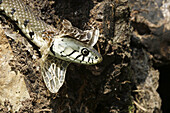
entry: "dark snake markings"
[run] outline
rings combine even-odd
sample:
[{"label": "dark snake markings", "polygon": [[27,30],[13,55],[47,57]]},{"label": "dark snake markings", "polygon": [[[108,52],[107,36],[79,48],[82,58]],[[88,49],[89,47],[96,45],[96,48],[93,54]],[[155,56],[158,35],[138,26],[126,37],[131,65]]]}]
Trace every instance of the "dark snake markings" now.
[{"label": "dark snake markings", "polygon": [[50,52],[51,51],[53,55],[55,55],[55,51],[54,53],[53,48],[54,42],[53,42],[50,48]]},{"label": "dark snake markings", "polygon": [[26,19],[24,22],[24,26],[26,27],[29,22],[29,19]]},{"label": "dark snake markings", "polygon": [[84,61],[85,56],[83,56],[82,59],[83,60],[79,62],[81,63],[83,61]]},{"label": "dark snake markings", "polygon": [[79,55],[73,60],[75,60],[83,55]]},{"label": "dark snake markings", "polygon": [[34,32],[29,32],[30,37],[33,38],[32,36],[34,35]]},{"label": "dark snake markings", "polygon": [[16,11],[13,7],[11,10],[11,14],[13,15]]},{"label": "dark snake markings", "polygon": [[88,63],[90,60],[90,56],[88,59]]},{"label": "dark snake markings", "polygon": [[74,50],[69,54],[65,56],[70,56],[75,52],[77,51],[75,50]]}]

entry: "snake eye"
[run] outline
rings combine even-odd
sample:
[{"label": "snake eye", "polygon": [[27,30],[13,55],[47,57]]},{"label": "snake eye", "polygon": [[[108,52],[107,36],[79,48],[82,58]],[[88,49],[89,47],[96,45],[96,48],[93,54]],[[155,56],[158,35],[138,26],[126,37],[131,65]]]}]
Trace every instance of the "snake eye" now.
[{"label": "snake eye", "polygon": [[81,52],[83,56],[87,56],[89,54],[89,50],[85,48],[84,47],[81,51]]},{"label": "snake eye", "polygon": [[95,55],[95,59],[98,59],[97,55],[96,57]]}]

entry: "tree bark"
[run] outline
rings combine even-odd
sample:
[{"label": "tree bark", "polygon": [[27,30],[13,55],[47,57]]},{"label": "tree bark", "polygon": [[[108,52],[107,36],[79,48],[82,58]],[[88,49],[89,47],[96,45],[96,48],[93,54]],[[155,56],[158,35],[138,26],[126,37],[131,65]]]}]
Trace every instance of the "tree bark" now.
[{"label": "tree bark", "polygon": [[[55,26],[58,20],[67,19],[75,26],[83,30],[88,29],[89,26],[98,27],[100,31],[100,36],[98,42],[94,47],[103,55],[103,61],[99,64],[93,66],[89,66],[77,64],[70,64],[66,73],[66,79],[64,84],[57,94],[51,94],[46,88],[40,73],[40,68],[38,61],[41,57],[37,47],[27,40],[24,36],[17,33],[18,28],[15,26],[12,27],[1,17],[2,24],[1,29],[1,39],[0,48],[0,64],[7,64],[0,67],[0,89],[1,99],[0,111],[8,112],[6,111],[30,112],[51,112],[58,113],[62,112],[66,113],[70,112],[77,113],[106,113],[110,112],[114,113],[123,112],[143,112],[152,113],[156,110],[160,111],[161,100],[157,91],[159,76],[159,71],[153,68],[152,54],[144,45],[141,40],[136,42],[137,36],[133,34],[135,30],[130,25],[130,20],[135,23],[133,20],[134,15],[130,11],[127,0],[118,0],[114,1],[110,0],[57,0],[54,1],[50,0],[31,0],[25,1],[26,4],[33,8],[33,12],[42,18],[46,22]],[[4,26],[9,28],[14,32],[16,39],[11,39],[10,37],[6,37],[3,32]],[[5,48],[1,48],[6,45],[8,46]],[[8,96],[4,94],[9,94]],[[2,82],[7,81],[9,82]]]}]

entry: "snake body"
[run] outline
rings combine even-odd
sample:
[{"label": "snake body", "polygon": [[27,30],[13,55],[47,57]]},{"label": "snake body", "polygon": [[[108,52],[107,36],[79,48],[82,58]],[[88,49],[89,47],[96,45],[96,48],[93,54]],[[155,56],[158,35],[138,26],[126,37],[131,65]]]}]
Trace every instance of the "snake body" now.
[{"label": "snake body", "polygon": [[26,36],[29,40],[31,40],[34,44],[40,48],[41,49],[39,49],[42,55],[42,66],[41,64],[43,78],[47,87],[52,93],[56,93],[62,85],[64,81],[66,71],[68,66],[70,62],[74,62],[76,63],[92,65],[98,63],[102,61],[102,57],[101,56],[93,47],[96,43],[98,39],[99,32],[97,29],[93,30],[89,30],[83,31],[75,27],[73,27],[69,21],[65,20],[59,24],[57,28],[47,24],[38,17],[33,14],[29,7],[28,7],[24,4],[22,0],[0,0],[0,11],[4,11],[5,15],[11,18],[18,26]]},{"label": "snake body", "polygon": [[46,23],[39,18],[34,16],[28,7],[26,7],[24,3],[20,0],[1,0],[0,9],[5,11],[5,14],[11,18],[11,19],[15,21],[18,26],[27,37],[35,44],[39,47],[43,46],[44,43],[48,43],[46,41],[39,37],[42,37],[42,33],[45,29],[49,27]]}]

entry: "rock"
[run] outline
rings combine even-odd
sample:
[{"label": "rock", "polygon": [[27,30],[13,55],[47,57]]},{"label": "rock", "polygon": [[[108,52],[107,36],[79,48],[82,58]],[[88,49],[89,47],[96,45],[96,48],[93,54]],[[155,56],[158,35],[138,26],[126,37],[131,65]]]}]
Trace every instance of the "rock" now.
[{"label": "rock", "polygon": [[6,100],[9,101],[12,106],[12,108],[7,110],[12,111],[14,112],[19,110],[22,105],[22,101],[23,101],[30,98],[30,96],[27,89],[24,79],[24,75],[22,74],[18,71],[12,71],[11,66],[9,64],[10,60],[12,60],[14,56],[13,55],[12,51],[5,34],[4,35],[4,30],[2,28],[1,23],[0,26],[0,61],[0,96],[0,103],[3,104]]}]

